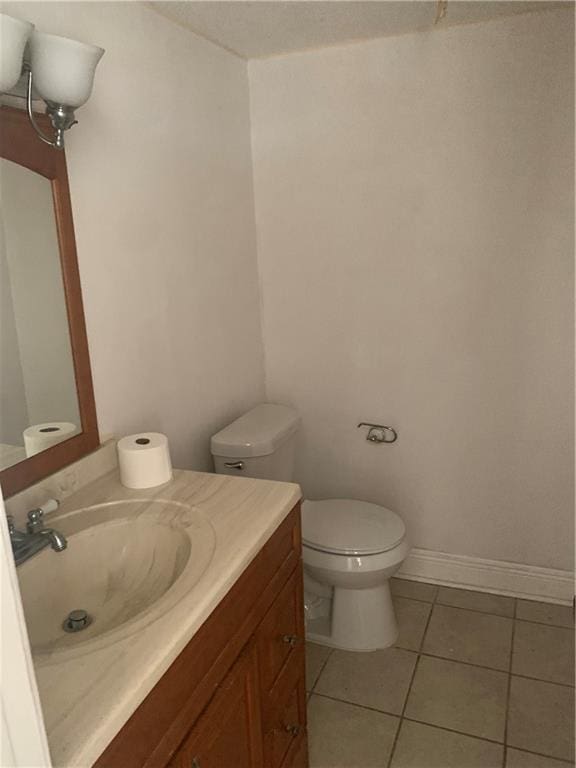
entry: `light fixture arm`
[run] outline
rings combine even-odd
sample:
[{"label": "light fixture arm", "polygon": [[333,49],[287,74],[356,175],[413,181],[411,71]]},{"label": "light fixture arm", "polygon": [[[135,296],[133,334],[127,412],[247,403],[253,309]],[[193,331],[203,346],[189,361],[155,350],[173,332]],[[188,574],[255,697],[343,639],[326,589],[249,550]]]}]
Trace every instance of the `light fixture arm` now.
[{"label": "light fixture arm", "polygon": [[51,146],[55,146],[55,142],[46,137],[37,124],[34,117],[32,106],[32,70],[25,66],[24,68],[27,73],[27,111],[29,119],[35,131],[41,140]]},{"label": "light fixture arm", "polygon": [[55,138],[51,139],[45,135],[38,125],[34,117],[32,106],[32,69],[25,63],[24,70],[27,74],[27,113],[34,130],[42,141],[50,145],[59,149],[64,149],[64,131],[68,129],[78,122],[75,119],[74,112],[71,108],[66,106],[47,101],[46,111],[49,116],[55,131]]}]

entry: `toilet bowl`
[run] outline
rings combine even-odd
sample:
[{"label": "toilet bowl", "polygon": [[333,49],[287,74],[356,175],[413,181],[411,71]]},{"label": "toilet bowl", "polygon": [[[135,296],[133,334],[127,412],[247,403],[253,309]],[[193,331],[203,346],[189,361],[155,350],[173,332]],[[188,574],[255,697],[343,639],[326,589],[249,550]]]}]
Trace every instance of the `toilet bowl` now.
[{"label": "toilet bowl", "polygon": [[[316,614],[309,617],[307,631],[310,640],[334,647],[350,650],[369,651],[388,647],[397,640],[398,628],[390,592],[389,579],[399,568],[409,551],[404,522],[393,512],[378,505],[355,500],[327,499],[319,501],[305,501],[302,507],[303,563],[308,578],[305,583],[307,604],[319,597],[325,601],[325,611],[319,610],[316,602]],[[315,586],[319,584],[332,590],[329,598]]]},{"label": "toilet bowl", "polygon": [[[397,640],[398,628],[390,594],[389,579],[398,569],[409,551],[404,523],[397,514],[376,504],[348,499],[326,499],[317,501],[305,501],[302,505],[303,556],[307,637],[312,641],[333,647],[357,651],[368,651],[388,647]],[[231,423],[211,438],[211,447],[216,473],[288,481],[293,480],[295,435],[300,421],[298,414],[291,408],[281,405],[261,404]]]}]

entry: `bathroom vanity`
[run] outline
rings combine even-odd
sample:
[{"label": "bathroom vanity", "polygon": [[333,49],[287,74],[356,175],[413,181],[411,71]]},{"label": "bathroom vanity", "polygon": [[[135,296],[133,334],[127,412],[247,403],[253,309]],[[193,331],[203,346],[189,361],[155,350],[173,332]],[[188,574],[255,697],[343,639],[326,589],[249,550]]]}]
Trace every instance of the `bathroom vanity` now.
[{"label": "bathroom vanity", "polygon": [[[295,484],[175,470],[172,482],[156,488],[136,491],[122,487],[115,468],[64,497],[59,510],[45,521],[68,538],[67,550],[59,553],[47,548],[17,568],[53,766],[109,768],[229,768],[301,768],[307,765],[303,607],[299,487]],[[63,612],[84,607],[94,621],[77,635],[61,632]],[[48,481],[46,489],[57,497],[79,462]],[[10,511],[18,517],[30,503],[25,495],[8,500]],[[113,440],[100,451],[112,455]]]},{"label": "bathroom vanity", "polygon": [[160,766],[175,768],[290,768],[302,768],[307,765],[303,606],[299,506],[297,504],[243,574],[96,762],[97,768]]}]

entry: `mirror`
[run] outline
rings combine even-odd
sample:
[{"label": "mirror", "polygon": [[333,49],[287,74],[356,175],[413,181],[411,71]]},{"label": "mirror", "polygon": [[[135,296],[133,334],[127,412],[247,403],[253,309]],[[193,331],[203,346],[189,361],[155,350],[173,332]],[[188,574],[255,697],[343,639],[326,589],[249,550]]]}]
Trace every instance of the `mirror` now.
[{"label": "mirror", "polygon": [[80,422],[61,268],[51,185],[47,178],[7,160],[0,160],[0,470],[12,465],[78,433]]},{"label": "mirror", "polygon": [[4,495],[8,496],[77,459],[99,445],[74,238],[69,190],[64,153],[42,142],[33,134],[25,114],[18,110],[2,107],[0,113],[0,479]]}]

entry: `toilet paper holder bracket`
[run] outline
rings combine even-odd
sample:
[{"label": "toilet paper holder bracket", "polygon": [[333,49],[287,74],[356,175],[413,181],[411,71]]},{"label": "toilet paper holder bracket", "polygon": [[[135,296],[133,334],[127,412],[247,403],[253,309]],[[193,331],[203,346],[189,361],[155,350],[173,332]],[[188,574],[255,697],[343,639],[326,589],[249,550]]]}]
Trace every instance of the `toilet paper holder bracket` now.
[{"label": "toilet paper holder bracket", "polygon": [[392,426],[363,422],[362,422],[357,425],[358,428],[363,427],[369,427],[368,432],[366,436],[366,440],[376,443],[394,443],[398,438],[398,433]]}]

